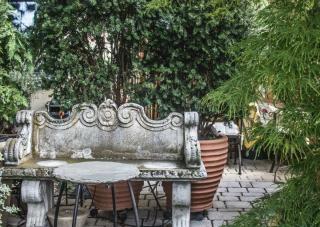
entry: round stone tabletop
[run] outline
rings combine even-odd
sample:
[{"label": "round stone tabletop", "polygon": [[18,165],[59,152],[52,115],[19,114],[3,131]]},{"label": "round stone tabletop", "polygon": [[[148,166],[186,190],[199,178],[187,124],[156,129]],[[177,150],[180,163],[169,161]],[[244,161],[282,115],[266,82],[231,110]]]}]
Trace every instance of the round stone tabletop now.
[{"label": "round stone tabletop", "polygon": [[102,161],[90,161],[88,162],[82,162],[64,165],[58,167],[54,170],[53,174],[56,178],[60,180],[64,180],[76,183],[86,183],[90,184],[91,183],[95,184],[102,183],[113,183],[128,180],[136,177],[139,175],[139,171],[136,165],[132,164],[126,164],[114,162]]}]

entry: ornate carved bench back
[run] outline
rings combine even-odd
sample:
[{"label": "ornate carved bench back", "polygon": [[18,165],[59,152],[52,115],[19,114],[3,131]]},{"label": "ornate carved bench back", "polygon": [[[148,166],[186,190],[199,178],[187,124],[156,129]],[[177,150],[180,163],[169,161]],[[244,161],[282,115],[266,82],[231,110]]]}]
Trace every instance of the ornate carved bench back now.
[{"label": "ornate carved bench back", "polygon": [[35,157],[48,159],[63,158],[88,159],[117,160],[185,160],[188,167],[194,168],[200,167],[200,154],[197,134],[198,114],[194,112],[185,113],[184,115],[177,113],[172,113],[166,118],[162,120],[151,120],[145,114],[142,106],[132,103],[128,103],[117,108],[116,104],[111,100],[107,100],[98,107],[92,104],[83,104],[74,106],[70,117],[63,120],[57,120],[50,117],[47,112],[40,111],[38,112],[22,111],[17,114],[17,122],[21,125],[20,138],[8,141],[5,150],[5,158],[6,164],[18,164],[25,157]]}]

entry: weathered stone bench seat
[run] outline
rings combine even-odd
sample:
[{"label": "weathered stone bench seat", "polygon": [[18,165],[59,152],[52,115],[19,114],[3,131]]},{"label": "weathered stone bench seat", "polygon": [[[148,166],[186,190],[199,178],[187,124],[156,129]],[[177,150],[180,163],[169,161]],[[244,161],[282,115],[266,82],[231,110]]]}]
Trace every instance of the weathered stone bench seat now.
[{"label": "weathered stone bench seat", "polygon": [[[137,165],[140,172],[140,176],[135,180],[150,180],[150,177],[155,180],[160,180],[173,181],[177,180],[182,181],[198,180],[206,177],[206,171],[200,171],[197,169],[186,169],[184,162],[168,161],[161,161],[139,160],[127,160],[125,161],[117,161],[123,163],[133,163]],[[37,165],[37,162],[45,160],[43,159],[31,159],[17,166],[9,166],[3,169],[2,174],[2,178],[7,179],[14,179],[47,180],[53,178],[53,167],[45,167]],[[66,161],[69,163],[73,163],[76,161],[74,160],[70,161],[62,159],[58,159],[56,160]],[[78,162],[85,161],[89,161],[87,160],[76,160]]]},{"label": "weathered stone bench seat", "polygon": [[65,119],[54,119],[45,111],[31,111],[25,110],[17,112],[16,119],[19,129],[19,137],[7,140],[4,150],[4,160],[5,166],[1,174],[2,180],[22,179],[21,198],[28,206],[27,227],[42,226],[47,226],[46,213],[53,204],[53,167],[38,166],[39,161],[50,160],[61,160],[70,163],[85,161],[104,161],[107,165],[108,161],[130,163],[136,164],[140,172],[139,177],[135,180],[160,180],[173,181],[174,196],[172,200],[172,226],[189,226],[190,216],[191,187],[189,182],[207,177],[206,172],[201,160],[200,147],[197,134],[198,116],[197,112],[173,113],[161,120],[151,120],[145,114],[143,107],[133,103],[127,103],[119,107],[111,100],[107,100],[99,106],[92,104],[83,104],[74,106],[69,117]]}]

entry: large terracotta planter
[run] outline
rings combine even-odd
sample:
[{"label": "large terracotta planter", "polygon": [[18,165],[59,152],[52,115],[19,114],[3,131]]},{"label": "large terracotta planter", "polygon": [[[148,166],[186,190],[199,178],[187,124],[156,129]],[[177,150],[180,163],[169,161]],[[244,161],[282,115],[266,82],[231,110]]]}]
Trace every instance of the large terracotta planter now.
[{"label": "large terracotta planter", "polygon": [[[225,136],[217,139],[211,140],[200,140],[201,153],[201,157],[206,169],[208,177],[203,180],[192,182],[191,187],[191,212],[200,212],[210,208],[213,206],[213,198],[215,194],[221,179],[223,173],[224,167],[227,161],[228,149],[228,138]],[[163,182],[163,187],[167,197],[167,207],[170,208],[171,206],[172,190],[172,186],[171,182]]]},{"label": "large terracotta planter", "polygon": [[[95,208],[101,210],[111,211],[113,210],[112,201],[112,197],[111,188],[106,187],[106,185],[102,184],[99,184],[95,185],[88,185],[88,188],[90,192],[93,197],[93,200]],[[129,189],[127,183],[128,182],[121,182],[115,184],[116,198],[116,206],[117,210],[121,210],[128,209],[132,208],[132,204]],[[133,181],[131,182],[136,201],[137,205],[139,200],[139,196],[143,186],[143,181]]]}]

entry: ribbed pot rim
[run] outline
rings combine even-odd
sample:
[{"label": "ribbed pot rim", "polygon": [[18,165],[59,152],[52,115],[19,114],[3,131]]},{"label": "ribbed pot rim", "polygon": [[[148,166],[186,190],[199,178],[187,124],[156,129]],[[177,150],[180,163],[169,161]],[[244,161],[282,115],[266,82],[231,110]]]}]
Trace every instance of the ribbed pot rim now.
[{"label": "ribbed pot rim", "polygon": [[206,184],[202,185],[192,185],[192,189],[195,190],[199,190],[213,188],[218,188],[219,182],[211,183],[210,181],[210,185],[204,185]]},{"label": "ribbed pot rim", "polygon": [[211,155],[213,156],[203,156],[202,158],[204,162],[206,161],[217,162],[222,161],[227,158],[227,154],[223,155],[217,156]]},{"label": "ribbed pot rim", "polygon": [[192,182],[192,187],[201,186],[209,185],[207,186],[209,187],[213,187],[217,184],[219,184],[219,180],[216,178],[212,179],[209,179],[212,181],[203,182],[199,181],[201,182]]},{"label": "ribbed pot rim", "polygon": [[223,143],[227,141],[228,141],[228,137],[227,136],[223,136],[220,138],[213,139],[211,140],[199,140],[200,144],[212,144]]},{"label": "ribbed pot rim", "polygon": [[205,167],[215,167],[224,168],[224,167],[226,163],[226,161],[220,161],[219,163],[215,163],[208,161],[210,162],[206,163],[204,162]]},{"label": "ribbed pot rim", "polygon": [[214,193],[217,189],[217,187],[213,187],[215,188],[204,189],[196,190],[191,192],[192,195],[201,194]]},{"label": "ribbed pot rim", "polygon": [[[222,174],[224,169],[220,169],[216,168],[220,166],[216,164],[218,164],[219,163],[215,163],[215,165],[209,166],[211,165],[205,166],[207,173],[220,173]],[[226,166],[222,164],[222,163],[221,161],[221,166],[223,167]]]},{"label": "ribbed pot rim", "polygon": [[207,195],[209,196],[203,195],[201,196],[203,197],[198,197],[197,199],[197,197],[192,199],[191,202],[193,204],[199,204],[201,200],[202,202],[203,204],[203,201],[209,200],[207,201],[209,202],[211,200],[213,200],[212,195]]},{"label": "ribbed pot rim", "polygon": [[[207,178],[196,181],[194,181],[191,183],[196,185],[197,184],[212,182],[214,182],[220,178],[221,181],[221,177],[222,173],[221,175],[211,175],[208,177]],[[211,179],[210,180],[212,181],[205,181],[207,180]]]},{"label": "ribbed pot rim", "polygon": [[[198,194],[200,195],[192,195],[192,198],[198,200],[202,199],[205,200],[207,198],[206,195],[202,195]],[[212,200],[213,202],[213,198],[214,196],[212,192],[212,194]]]},{"label": "ribbed pot rim", "polygon": [[216,152],[223,150],[228,149],[229,146],[225,143],[221,143],[219,144],[212,144],[200,145],[200,150],[201,148],[202,153],[214,152],[218,151]]},{"label": "ribbed pot rim", "polygon": [[201,157],[206,156],[206,157],[209,156],[218,156],[223,155],[228,153],[228,148],[226,147],[227,148],[215,149],[213,153],[212,150],[213,149],[207,150],[205,150],[201,149]]}]

